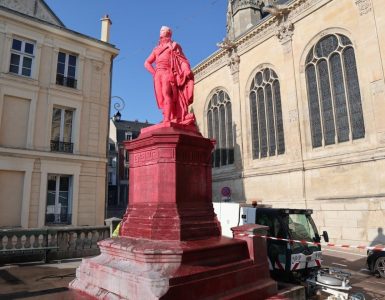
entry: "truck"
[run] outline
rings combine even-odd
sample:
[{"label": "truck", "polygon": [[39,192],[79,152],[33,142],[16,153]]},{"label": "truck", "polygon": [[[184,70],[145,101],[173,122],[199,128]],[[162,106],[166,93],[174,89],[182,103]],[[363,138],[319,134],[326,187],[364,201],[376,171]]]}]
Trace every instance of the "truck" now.
[{"label": "truck", "polygon": [[330,241],[326,230],[320,235],[312,218],[313,210],[309,209],[276,208],[266,205],[251,205],[238,203],[224,202],[214,202],[214,210],[217,215],[222,227],[222,235],[232,237],[231,227],[247,224],[257,224],[264,225],[268,227],[266,238],[268,261],[272,277],[278,281],[282,281],[304,285],[307,289],[307,295],[312,295],[316,293],[325,292],[335,299],[350,299],[348,292],[351,288],[349,282],[350,278],[350,274],[337,269],[327,268],[322,268],[321,236],[326,243]]},{"label": "truck", "polygon": [[[312,270],[321,268],[322,260],[322,255],[320,243],[321,239],[312,217],[313,210],[308,209],[274,208],[267,206],[261,206],[243,205],[236,203],[214,203],[214,209],[218,217],[221,222],[223,234],[232,238],[231,227],[247,224],[258,224],[268,226],[267,241],[267,250],[269,266],[271,273],[273,277],[291,281],[306,277]],[[325,241],[329,241],[327,232],[325,230],[322,235]],[[303,241],[303,243],[293,242],[287,242],[287,240],[296,240]]]},{"label": "truck", "polygon": [[[289,280],[295,280],[295,277],[302,279],[307,277],[310,271],[321,268],[322,259],[322,255],[320,243],[321,239],[311,215],[313,211],[309,209],[268,208],[260,207],[245,207],[241,217],[244,224],[253,223],[268,226],[269,228],[267,236],[274,237],[278,239],[267,239],[267,251],[269,260],[269,264],[273,277],[277,277]],[[323,234],[325,241],[328,242],[328,236],[326,230]],[[294,242],[287,242],[286,240],[294,241],[292,240],[303,241],[302,243]]]}]

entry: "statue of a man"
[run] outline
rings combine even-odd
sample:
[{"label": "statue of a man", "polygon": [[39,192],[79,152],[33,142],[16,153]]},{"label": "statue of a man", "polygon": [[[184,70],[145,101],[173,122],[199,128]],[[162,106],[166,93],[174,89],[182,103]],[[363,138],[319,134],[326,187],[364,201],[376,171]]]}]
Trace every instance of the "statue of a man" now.
[{"label": "statue of a man", "polygon": [[[193,101],[193,94],[194,80],[190,65],[187,59],[184,55],[181,46],[172,40],[172,32],[170,28],[162,26],[160,33],[160,38],[158,46],[156,46],[150,55],[146,60],[144,64],[146,69],[153,75],[154,81],[155,94],[158,106],[163,111],[163,121],[168,122],[172,121],[177,123],[188,124],[194,123],[194,114],[188,114],[188,107]],[[155,63],[155,68],[152,64]]]}]

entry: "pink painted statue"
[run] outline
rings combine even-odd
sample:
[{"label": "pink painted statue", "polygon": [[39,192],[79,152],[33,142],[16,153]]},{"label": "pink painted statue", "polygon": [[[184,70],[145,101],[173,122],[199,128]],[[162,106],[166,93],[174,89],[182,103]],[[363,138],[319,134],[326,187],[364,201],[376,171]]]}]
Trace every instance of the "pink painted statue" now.
[{"label": "pink painted statue", "polygon": [[[195,119],[194,114],[188,112],[188,107],[193,101],[193,95],[194,79],[189,62],[183,53],[181,46],[172,40],[172,30],[166,26],[162,26],[160,33],[160,38],[158,46],[156,46],[150,55],[146,60],[144,64],[145,68],[154,76],[154,84],[155,94],[158,106],[162,110],[163,116],[163,122],[172,122],[189,125],[194,123]],[[155,63],[155,68],[152,64]]]}]

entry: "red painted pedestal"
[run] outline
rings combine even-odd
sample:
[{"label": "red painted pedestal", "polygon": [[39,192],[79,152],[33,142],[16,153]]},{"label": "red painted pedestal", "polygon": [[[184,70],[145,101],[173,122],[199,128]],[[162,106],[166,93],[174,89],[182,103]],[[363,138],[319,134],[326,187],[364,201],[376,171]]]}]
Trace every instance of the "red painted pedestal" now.
[{"label": "red painted pedestal", "polygon": [[188,127],[172,123],[167,123],[143,129],[139,138],[124,145],[130,152],[130,201],[121,230],[121,237],[108,239],[100,242],[101,255],[89,259],[85,259],[77,270],[76,279],[70,283],[70,287],[99,299],[195,299],[265,299],[275,294],[277,290],[276,283],[269,278],[265,245],[261,252],[262,259],[254,259],[258,254],[257,249],[253,249],[252,259],[249,252],[247,233],[242,234],[243,228],[239,229],[237,233],[243,239],[231,239],[220,236],[220,225],[213,211],[211,195],[211,153],[213,146],[211,141],[202,137],[194,127]]},{"label": "red painted pedestal", "polygon": [[172,123],[167,123],[143,129],[139,138],[133,141],[124,143],[130,154],[129,164],[130,176],[129,206],[123,220],[121,231],[122,236],[160,240],[189,240],[220,235],[220,226],[213,211],[211,185],[211,154],[213,146],[211,141],[202,137],[196,130],[194,126],[188,127]]}]

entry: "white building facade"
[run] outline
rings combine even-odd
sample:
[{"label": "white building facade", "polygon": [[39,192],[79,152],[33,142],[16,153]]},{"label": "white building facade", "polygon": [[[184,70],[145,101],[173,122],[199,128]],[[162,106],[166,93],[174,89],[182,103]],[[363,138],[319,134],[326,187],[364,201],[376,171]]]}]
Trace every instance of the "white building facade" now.
[{"label": "white building facade", "polygon": [[106,194],[106,171],[111,72],[113,58],[118,55],[118,50],[111,44],[81,34],[66,28],[44,1],[10,1],[0,0],[0,7],[0,227],[14,227],[33,228],[54,225],[103,225]]}]

